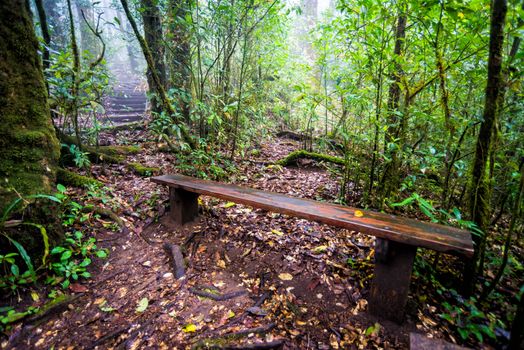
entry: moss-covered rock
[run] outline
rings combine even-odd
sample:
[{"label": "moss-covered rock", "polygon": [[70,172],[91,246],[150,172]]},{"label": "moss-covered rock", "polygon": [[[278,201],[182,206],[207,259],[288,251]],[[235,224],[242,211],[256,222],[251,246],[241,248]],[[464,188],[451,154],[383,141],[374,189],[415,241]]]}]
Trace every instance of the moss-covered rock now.
[{"label": "moss-covered rock", "polygon": [[68,186],[79,187],[84,187],[88,185],[97,185],[101,186],[103,183],[93,178],[87,177],[68,170],[62,168],[58,168],[57,175],[57,182],[64,185]]},{"label": "moss-covered rock", "polygon": [[156,174],[160,172],[160,168],[156,167],[148,167],[136,162],[131,162],[127,164],[128,169],[132,170],[134,173],[140,176],[150,176]]},{"label": "moss-covered rock", "polygon": [[30,13],[24,2],[15,0],[2,0],[0,4],[0,70],[0,213],[15,196],[17,192],[23,195],[49,192],[54,182],[59,155],[59,146],[52,123],[47,100],[47,94],[40,59],[37,53],[39,46],[34,31]]}]

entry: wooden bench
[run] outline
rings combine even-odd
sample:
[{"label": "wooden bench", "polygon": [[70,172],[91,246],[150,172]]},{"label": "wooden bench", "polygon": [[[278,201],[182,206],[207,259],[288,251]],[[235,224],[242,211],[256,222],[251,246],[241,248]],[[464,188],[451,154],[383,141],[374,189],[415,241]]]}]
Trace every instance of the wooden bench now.
[{"label": "wooden bench", "polygon": [[292,197],[286,195],[228,184],[198,179],[181,175],[165,175],[151,178],[152,182],[170,187],[170,216],[176,223],[183,224],[194,220],[198,214],[198,195],[205,195],[288,215],[315,221],[376,236],[375,255],[375,273],[368,302],[370,313],[399,323],[403,321],[405,304],[407,300],[413,265],[417,247],[427,248],[440,252],[470,258],[473,254],[473,243],[469,232],[455,228],[376,212],[360,210],[345,206]]}]

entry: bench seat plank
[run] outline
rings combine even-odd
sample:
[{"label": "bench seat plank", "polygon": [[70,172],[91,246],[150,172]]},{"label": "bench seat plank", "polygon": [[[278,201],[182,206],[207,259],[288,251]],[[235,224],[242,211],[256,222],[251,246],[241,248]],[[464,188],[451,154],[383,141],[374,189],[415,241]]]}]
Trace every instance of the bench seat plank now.
[{"label": "bench seat plank", "polygon": [[[348,229],[413,246],[426,248],[445,253],[469,257],[473,255],[473,244],[471,234],[467,231],[447,226],[430,223],[383,213],[362,210],[340,205],[293,197],[282,194],[206,180],[202,180],[177,174],[152,177],[151,181],[159,184],[221,199],[298,217]],[[357,210],[364,214],[360,217],[354,215]]]}]

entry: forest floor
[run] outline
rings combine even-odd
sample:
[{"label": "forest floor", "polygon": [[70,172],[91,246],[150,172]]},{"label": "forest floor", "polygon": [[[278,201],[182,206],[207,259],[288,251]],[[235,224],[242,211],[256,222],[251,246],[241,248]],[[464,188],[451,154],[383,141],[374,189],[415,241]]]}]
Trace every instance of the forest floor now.
[{"label": "forest floor", "polygon": [[[7,347],[41,349],[89,349],[196,348],[214,344],[224,348],[256,348],[262,344],[277,344],[282,340],[285,349],[371,348],[404,349],[408,347],[409,332],[418,332],[454,341],[438,314],[434,292],[421,283],[415,274],[405,322],[402,326],[377,320],[366,312],[370,283],[373,272],[374,237],[346,230],[201,196],[201,213],[196,223],[178,227],[171,225],[164,216],[168,200],[167,189],[129,172],[124,165],[92,165],[92,175],[105,184],[106,188],[97,195],[125,221],[126,229],[114,232],[106,228],[107,222],[99,219],[87,228],[97,239],[99,247],[109,248],[108,260],[97,259],[91,270],[93,278],[72,284],[69,289],[75,297],[63,310],[34,325],[18,325],[13,328]],[[229,181],[243,185],[311,199],[334,200],[338,191],[336,177],[323,168],[310,164],[284,168],[265,165],[300,147],[296,141],[277,139],[261,144],[256,159],[237,163],[238,171]],[[160,152],[144,131],[122,131],[115,135],[104,135],[109,144],[142,144],[141,153],[128,156],[127,161],[160,168],[162,175],[175,172],[176,155]],[[181,245],[187,262],[185,279],[176,280],[169,260],[163,248],[165,242]],[[195,295],[195,289],[218,295],[236,291],[238,296],[221,301]],[[81,190],[71,190],[70,196],[81,195]]]}]

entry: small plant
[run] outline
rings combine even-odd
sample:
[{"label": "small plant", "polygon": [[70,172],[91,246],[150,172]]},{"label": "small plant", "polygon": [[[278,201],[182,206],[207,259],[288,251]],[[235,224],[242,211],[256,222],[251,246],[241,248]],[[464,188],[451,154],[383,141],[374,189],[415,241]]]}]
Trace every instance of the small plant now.
[{"label": "small plant", "polygon": [[474,336],[478,342],[482,343],[485,335],[492,339],[497,339],[494,330],[496,324],[495,317],[491,317],[478,309],[476,305],[476,299],[472,297],[472,298],[465,300],[455,291],[451,289],[449,291],[456,300],[455,305],[452,305],[447,302],[441,303],[445,310],[445,312],[439,315],[440,317],[450,323],[453,328],[455,328],[460,337],[465,341],[471,340]]},{"label": "small plant", "polygon": [[91,163],[88,156],[90,154],[87,152],[83,152],[77,145],[73,144],[72,145],[62,144],[62,147],[65,147],[71,155],[73,157],[73,161],[78,168],[89,168],[91,165]]},{"label": "small plant", "polygon": [[[54,258],[54,261],[51,265],[52,270],[59,276],[64,278],[60,285],[65,289],[71,284],[71,279],[75,281],[82,277],[87,278],[91,277],[90,273],[85,269],[90,265],[92,261],[90,257],[94,255],[100,258],[107,258],[107,251],[104,249],[98,249],[95,238],[84,239],[83,233],[75,230],[74,234],[67,234],[63,244],[52,249],[51,254]],[[56,280],[53,277],[47,281],[53,284]]]}]

